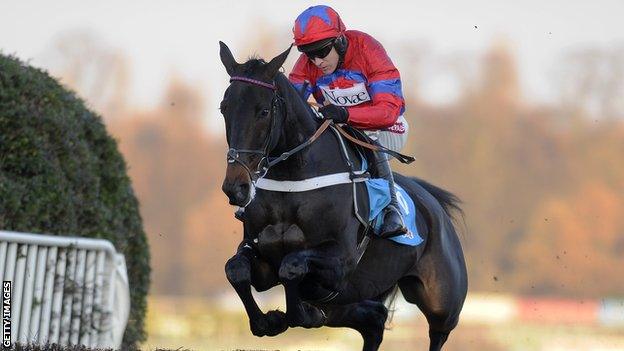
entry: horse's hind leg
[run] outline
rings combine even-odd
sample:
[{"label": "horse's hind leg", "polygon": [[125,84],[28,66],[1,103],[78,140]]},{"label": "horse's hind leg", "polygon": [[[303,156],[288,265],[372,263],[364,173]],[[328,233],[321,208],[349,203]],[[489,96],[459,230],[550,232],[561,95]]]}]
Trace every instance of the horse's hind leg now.
[{"label": "horse's hind leg", "polygon": [[449,335],[449,332],[442,332],[434,331],[430,329],[429,331],[430,345],[430,351],[433,350],[441,350],[443,345],[446,341]]},{"label": "horse's hind leg", "polygon": [[447,339],[450,333],[457,325],[465,294],[465,291],[451,284],[447,286],[442,286],[442,284],[425,284],[417,277],[410,276],[402,278],[399,282],[399,286],[405,299],[409,302],[417,305],[424,314],[427,319],[429,325],[430,351],[439,351]]},{"label": "horse's hind leg", "polygon": [[257,336],[273,336],[283,332],[288,328],[285,313],[278,311],[271,311],[266,314],[262,313],[251,293],[251,287],[252,281],[259,291],[265,290],[277,284],[276,278],[271,275],[266,263],[254,258],[250,248],[241,244],[237,253],[225,264],[225,270],[227,278],[239,296],[244,306],[250,321],[250,328],[253,334]]},{"label": "horse's hind leg", "polygon": [[382,341],[383,337],[385,323],[388,315],[388,311],[384,305],[380,302],[369,300],[342,306],[333,306],[324,308],[327,312],[327,317],[326,326],[333,327],[348,327],[356,330],[362,335],[364,342],[363,347],[363,351],[377,351]]}]

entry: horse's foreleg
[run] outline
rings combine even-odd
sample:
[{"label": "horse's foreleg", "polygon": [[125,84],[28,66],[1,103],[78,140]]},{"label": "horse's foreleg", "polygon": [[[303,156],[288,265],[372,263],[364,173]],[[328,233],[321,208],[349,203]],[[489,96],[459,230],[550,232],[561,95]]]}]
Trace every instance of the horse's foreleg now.
[{"label": "horse's foreleg", "polygon": [[[225,270],[227,278],[241,299],[250,321],[250,328],[253,334],[257,336],[273,336],[281,333],[288,328],[285,313],[278,311],[271,311],[266,314],[262,313],[255,300],[251,292],[252,278],[252,262],[258,265],[262,263],[256,258],[254,258],[250,248],[241,246],[236,254],[225,264]],[[257,276],[263,271],[257,267],[253,267],[254,277],[257,285],[264,285],[263,288],[268,288],[272,283],[270,277]]]},{"label": "horse's foreleg", "polygon": [[308,328],[319,327],[324,324],[326,317],[321,310],[301,300],[301,291],[309,289],[302,289],[302,283],[306,277],[324,286],[336,289],[342,281],[345,275],[346,260],[342,258],[335,244],[330,243],[317,248],[293,252],[285,256],[281,263],[279,271],[279,278],[285,288],[287,310],[286,314],[290,326],[300,326]]},{"label": "horse's foreleg", "polygon": [[299,326],[307,328],[314,328],[322,326],[326,320],[323,311],[301,300],[300,291],[300,285],[303,279],[309,271],[309,265],[305,256],[299,252],[295,252],[288,255],[283,259],[280,267],[279,274],[280,280],[284,286],[286,299],[286,314],[289,326],[294,327]]}]

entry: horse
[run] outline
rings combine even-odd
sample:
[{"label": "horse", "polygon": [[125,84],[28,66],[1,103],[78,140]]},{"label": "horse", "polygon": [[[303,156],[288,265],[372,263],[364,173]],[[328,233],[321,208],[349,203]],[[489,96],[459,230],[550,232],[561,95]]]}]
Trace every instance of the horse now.
[{"label": "horse", "polygon": [[[348,182],[293,192],[267,190],[255,186],[260,179],[298,183],[315,177],[349,172],[353,162],[360,164],[355,147],[350,144],[345,145],[334,133],[324,131],[329,121],[322,122],[295,88],[280,70],[289,53],[291,47],[268,62],[254,57],[241,64],[237,62],[227,45],[220,41],[220,58],[231,80],[220,106],[224,120],[228,147],[226,172],[222,188],[231,205],[244,207],[243,221],[244,235],[235,255],[224,264],[226,277],[240,298],[248,315],[251,332],[257,336],[276,336],[290,327],[317,328],[323,326],[353,328],[362,335],[364,351],[379,350],[389,312],[385,304],[399,289],[406,300],[417,305],[426,317],[429,327],[430,350],[440,350],[457,323],[467,292],[467,273],[462,249],[452,217],[456,210],[461,211],[459,199],[451,193],[420,179],[395,174],[396,181],[413,200],[422,215],[417,227],[424,240],[419,246],[399,245],[389,239],[371,238],[355,213],[354,191],[365,185]],[[252,285],[259,293],[280,284],[285,288],[286,312],[275,310],[263,314],[251,292]],[[368,244],[362,254],[361,247],[365,240]],[[352,161],[345,161],[345,150]]]}]

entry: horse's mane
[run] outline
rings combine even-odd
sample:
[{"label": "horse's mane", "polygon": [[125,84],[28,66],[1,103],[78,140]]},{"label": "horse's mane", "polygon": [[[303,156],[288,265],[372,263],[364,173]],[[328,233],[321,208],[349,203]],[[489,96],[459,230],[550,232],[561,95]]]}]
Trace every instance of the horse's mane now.
[{"label": "horse's mane", "polygon": [[300,111],[307,111],[307,117],[314,120],[317,119],[310,105],[304,100],[299,91],[297,91],[293,84],[290,81],[282,72],[278,72],[275,80],[277,85],[281,91],[287,94],[285,98],[293,104],[298,105]]},{"label": "horse's mane", "polygon": [[[304,101],[300,94],[295,88],[288,78],[282,72],[278,72],[275,78],[275,83],[280,91],[287,95],[283,97],[291,104],[296,104],[300,111],[307,111],[307,116],[311,119],[315,119],[315,114],[313,113],[311,108],[306,101]],[[267,62],[262,58],[256,55],[251,55],[245,63],[242,64],[242,75],[250,77],[254,77],[257,73]]]}]

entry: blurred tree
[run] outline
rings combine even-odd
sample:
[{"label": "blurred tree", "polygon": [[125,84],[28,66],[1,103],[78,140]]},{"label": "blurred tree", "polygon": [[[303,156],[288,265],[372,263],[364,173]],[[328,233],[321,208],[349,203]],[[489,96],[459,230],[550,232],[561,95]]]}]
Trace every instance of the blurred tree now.
[{"label": "blurred tree", "polygon": [[[242,42],[239,48],[233,50],[237,57],[239,63],[245,62],[249,57],[256,56],[264,59],[269,60],[277,55],[287,49],[289,44],[293,42],[292,28],[286,27],[277,27],[269,22],[265,19],[259,18],[249,25],[246,32],[250,34]],[[289,56],[283,66],[283,71],[287,76],[300,54],[294,46]]]},{"label": "blurred tree", "polygon": [[[418,156],[417,167],[398,167],[404,172],[418,175],[455,191],[464,199],[468,231],[464,238],[472,289],[495,291],[512,291],[517,288],[530,287],[530,277],[534,274],[549,278],[552,284],[541,286],[540,292],[582,293],[583,287],[571,288],[565,277],[547,269],[541,274],[526,263],[536,259],[534,267],[542,267],[538,257],[556,257],[557,247],[548,245],[538,248],[541,240],[548,240],[544,233],[535,231],[536,218],[541,218],[543,211],[556,211],[545,205],[553,197],[572,198],[582,184],[591,179],[623,199],[624,167],[615,161],[624,149],[622,121],[597,124],[585,117],[580,120],[579,128],[560,130],[557,118],[562,112],[554,109],[529,107],[522,103],[514,60],[508,49],[500,43],[484,56],[481,67],[480,89],[464,95],[457,104],[443,108],[420,106],[410,110],[416,121],[408,148],[412,148]],[[616,286],[594,285],[595,292],[613,292]],[[584,271],[583,276],[586,281],[600,267],[588,265],[595,271]],[[575,202],[581,201],[592,192],[584,191],[573,198]],[[569,228],[560,225],[558,234],[565,238]],[[604,201],[604,211],[617,205],[614,201]],[[616,218],[601,218],[613,224]],[[600,252],[604,257],[614,257],[608,252]],[[604,231],[595,235],[608,236]],[[521,254],[509,254],[516,251],[516,246]],[[524,292],[538,292],[524,288]]]},{"label": "blurred tree", "polygon": [[128,105],[127,99],[129,86],[128,65],[126,58],[121,52],[105,44],[102,39],[92,32],[87,30],[74,30],[61,33],[43,55],[49,66],[53,75],[60,77],[62,82],[80,93],[89,103],[91,107],[103,115],[105,122],[118,118],[124,113]]},{"label": "blurred tree", "polygon": [[165,113],[166,116],[174,121],[184,119],[183,123],[195,124],[200,123],[205,111],[205,105],[202,94],[200,89],[184,82],[182,78],[176,74],[172,74],[160,107],[161,111],[176,111],[173,113]]},{"label": "blurred tree", "polygon": [[483,106],[493,106],[496,110],[495,116],[505,112],[498,109],[501,108],[517,108],[521,98],[516,63],[510,48],[508,41],[499,40],[495,44],[485,55],[482,62],[481,91],[480,99],[486,99],[489,103],[484,103]]},{"label": "blurred tree", "polygon": [[243,236],[242,224],[233,217],[233,209],[228,203],[227,198],[218,188],[202,202],[188,212],[185,218],[183,248],[184,254],[181,258],[186,269],[186,279],[184,283],[184,293],[194,295],[203,295],[222,292],[229,284],[224,273],[224,266],[226,261],[233,256]]},{"label": "blurred tree", "polygon": [[[427,55],[427,49],[425,45],[419,46],[414,44],[401,46],[398,57],[393,62],[399,70],[401,74],[401,81],[403,92],[403,97],[415,106],[423,104],[421,93],[419,90],[418,85],[422,80],[422,62]],[[406,112],[406,118],[408,118],[408,123],[412,122],[409,112]],[[412,108],[411,104],[408,108]]]},{"label": "blurred tree", "polygon": [[536,209],[527,229],[528,236],[515,248],[514,257],[517,265],[513,282],[515,288],[524,293],[551,293],[555,291],[559,294],[574,296],[599,297],[624,290],[624,281],[620,279],[612,279],[620,274],[620,270],[624,263],[624,238],[621,234],[624,230],[624,220],[620,215],[624,210],[624,200],[620,194],[614,192],[602,183],[585,183],[574,193],[563,198],[546,201]]},{"label": "blurred tree", "polygon": [[607,49],[595,48],[584,48],[571,51],[562,58],[562,62],[557,71],[557,84],[559,88],[562,107],[573,116],[579,117],[583,112],[589,113],[595,117],[611,119],[624,117],[624,58],[624,45]]},{"label": "blurred tree", "polygon": [[[200,118],[204,112],[204,107],[197,89],[183,83],[177,78],[172,78],[163,101],[158,110],[135,114],[111,124],[111,130],[120,140],[120,148],[128,160],[129,174],[133,180],[142,205],[141,209],[146,225],[146,231],[152,245],[152,254],[155,258],[153,269],[153,292],[164,294],[183,294],[188,281],[194,282],[197,275],[186,274],[194,269],[198,274],[205,268],[201,266],[187,267],[186,255],[194,255],[193,249],[203,253],[206,247],[188,246],[186,242],[192,236],[203,236],[207,233],[188,233],[186,227],[186,218],[188,213],[202,204],[214,192],[219,192],[223,171],[222,167],[214,167],[222,162],[225,151],[224,143],[221,139],[211,140],[204,129]],[[223,274],[220,268],[217,273]]]}]

